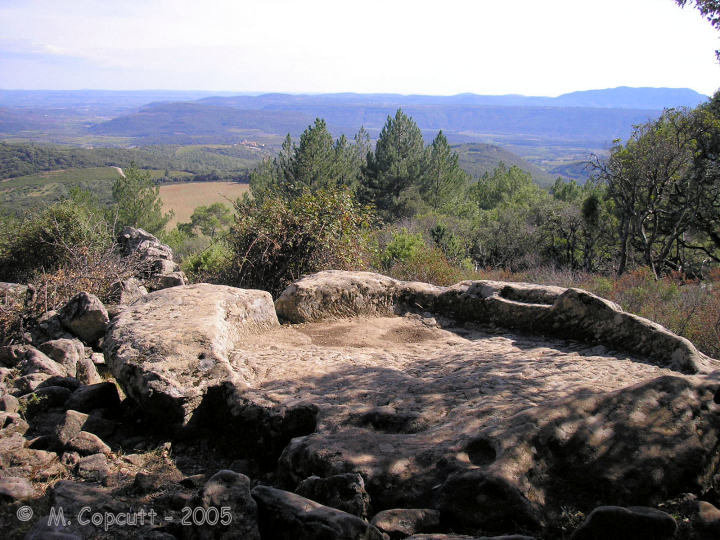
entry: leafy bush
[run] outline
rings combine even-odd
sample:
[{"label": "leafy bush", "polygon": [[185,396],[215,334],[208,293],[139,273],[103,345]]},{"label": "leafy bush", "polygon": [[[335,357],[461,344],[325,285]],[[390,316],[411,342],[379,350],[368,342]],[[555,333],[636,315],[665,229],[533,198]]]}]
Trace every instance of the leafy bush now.
[{"label": "leafy bush", "polygon": [[392,238],[381,251],[379,257],[380,265],[382,269],[389,269],[396,264],[402,262],[407,262],[417,255],[418,252],[426,247],[423,237],[420,233],[412,233],[404,228],[399,231],[393,232]]},{"label": "leafy bush", "polygon": [[232,251],[225,241],[219,241],[211,244],[204,250],[194,253],[185,258],[181,265],[182,269],[193,282],[204,282],[213,281],[223,273],[232,260]]},{"label": "leafy bush", "polygon": [[112,243],[112,231],[101,212],[85,201],[76,198],[62,201],[51,206],[42,211],[26,216],[23,220],[16,222],[13,227],[0,233],[0,280],[11,281],[21,281],[27,279],[34,271],[52,271],[69,262],[75,255],[76,250],[84,248],[90,251],[106,250]]},{"label": "leafy bush", "polygon": [[364,268],[367,262],[366,233],[373,220],[369,209],[358,204],[347,189],[323,189],[312,191],[305,189],[297,198],[289,199],[277,194],[266,196],[259,203],[247,197],[236,203],[236,221],[227,237],[233,257],[220,280],[240,287],[257,288],[269,291],[276,296],[290,283],[305,274],[327,269],[353,269]]},{"label": "leafy bush", "polygon": [[444,286],[451,285],[467,279],[478,279],[474,272],[451,263],[440,249],[423,245],[421,248],[414,250],[408,258],[400,260],[389,269],[388,274],[393,278],[409,281],[419,281]]}]

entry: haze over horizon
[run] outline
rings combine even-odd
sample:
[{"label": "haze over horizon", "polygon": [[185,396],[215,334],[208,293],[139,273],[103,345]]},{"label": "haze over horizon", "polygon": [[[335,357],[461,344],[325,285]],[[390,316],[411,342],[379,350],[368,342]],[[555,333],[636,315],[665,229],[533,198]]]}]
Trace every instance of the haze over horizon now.
[{"label": "haze over horizon", "polygon": [[440,7],[426,0],[367,1],[361,8],[324,0],[297,3],[290,0],[269,0],[260,4],[223,0],[201,5],[187,0],[132,0],[116,6],[97,0],[73,0],[60,4],[47,0],[5,0],[0,7],[0,85],[6,89],[111,89],[122,90],[165,89],[169,90],[206,89],[211,92],[316,94],[341,92],[452,95],[463,93],[494,95],[556,96],[570,92],[623,86],[689,88],[709,96],[718,89],[720,69],[713,53],[719,46],[717,33],[694,8],[681,9],[671,0],[610,0],[602,3],[574,0],[539,3],[528,0],[499,5],[459,0],[449,0]]}]

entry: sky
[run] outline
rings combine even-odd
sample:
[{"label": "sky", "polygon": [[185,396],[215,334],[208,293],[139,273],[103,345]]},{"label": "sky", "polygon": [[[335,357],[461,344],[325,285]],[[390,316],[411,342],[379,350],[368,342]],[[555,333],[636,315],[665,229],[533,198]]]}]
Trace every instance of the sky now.
[{"label": "sky", "polygon": [[693,7],[679,8],[673,0],[440,0],[113,0],[0,0],[0,89],[182,89],[247,92],[381,92],[447,95],[461,93],[553,96],[572,91],[622,86],[687,87],[708,95],[720,88],[720,67],[713,52],[720,47],[720,35]]}]

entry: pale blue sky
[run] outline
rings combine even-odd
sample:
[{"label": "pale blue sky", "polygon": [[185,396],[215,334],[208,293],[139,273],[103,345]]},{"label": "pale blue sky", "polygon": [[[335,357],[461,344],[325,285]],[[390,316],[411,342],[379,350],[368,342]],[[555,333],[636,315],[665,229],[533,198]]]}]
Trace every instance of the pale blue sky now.
[{"label": "pale blue sky", "polygon": [[383,92],[445,94],[455,93],[553,95],[576,90],[622,86],[689,87],[709,95],[720,87],[720,67],[713,56],[720,36],[694,9],[677,7],[673,0],[516,0],[509,3],[485,0],[364,0],[352,2],[337,0],[93,0],[0,0],[0,88],[49,89],[184,89],[301,92]]}]

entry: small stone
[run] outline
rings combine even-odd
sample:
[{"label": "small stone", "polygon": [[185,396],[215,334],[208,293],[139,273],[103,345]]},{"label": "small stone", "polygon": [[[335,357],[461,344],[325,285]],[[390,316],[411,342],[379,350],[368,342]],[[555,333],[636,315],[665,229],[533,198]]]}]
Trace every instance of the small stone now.
[{"label": "small stone", "polygon": [[[77,362],[76,369],[78,380],[84,385],[92,385],[101,383],[103,380],[99,374],[92,359],[90,358],[82,358]],[[98,354],[97,352],[92,354]]]},{"label": "small stone", "polygon": [[606,540],[610,538],[614,540],[661,540],[673,538],[678,528],[677,524],[670,514],[651,508],[637,507],[600,506],[594,509],[579,527],[572,536],[572,540]]},{"label": "small stone", "polygon": [[402,538],[418,533],[425,532],[434,532],[440,527],[440,514],[437,510],[431,509],[391,509],[380,512],[373,517],[371,524],[389,535],[391,539]]},{"label": "small stone", "polygon": [[250,479],[245,475],[228,470],[221,470],[210,478],[199,493],[200,501],[204,508],[214,507],[218,508],[228,507],[232,515],[232,522],[222,529],[205,527],[201,527],[199,532],[204,538],[204,534],[210,533],[215,537],[221,536],[227,538],[241,538],[251,540],[260,540],[257,518],[257,506],[250,492]]},{"label": "small stone", "polygon": [[348,540],[354,539],[375,540],[382,540],[384,536],[378,529],[355,515],[322,505],[293,493],[265,486],[257,486],[252,491],[252,495],[258,505],[258,515],[260,530],[263,537],[282,539],[297,539],[330,538]]},{"label": "small stone", "polygon": [[96,384],[84,386],[73,392],[66,404],[67,408],[86,413],[96,409],[114,409],[120,405],[119,393],[115,384],[111,382],[105,382]]},{"label": "small stone", "polygon": [[109,321],[109,317],[107,311],[101,301],[95,296],[85,292],[81,292],[76,295],[67,302],[58,312],[63,327],[91,346],[97,345],[99,339],[105,334]]},{"label": "small stone", "polygon": [[68,375],[76,377],[76,365],[79,360],[84,357],[84,346],[78,339],[58,339],[44,342],[38,348],[49,357],[65,367]]},{"label": "small stone", "polygon": [[25,415],[29,417],[33,416],[42,411],[46,411],[50,409],[63,406],[68,400],[72,392],[66,388],[58,386],[48,386],[36,389],[33,393],[23,396],[19,399],[20,407],[25,410]]},{"label": "small stone", "polygon": [[77,474],[82,478],[89,481],[102,483],[107,480],[110,472],[107,459],[105,455],[101,453],[98,453],[80,458],[78,465]]},{"label": "small stone", "polygon": [[19,404],[18,399],[11,395],[7,394],[8,395],[0,396],[0,411],[11,412],[17,412]]},{"label": "small stone", "polygon": [[94,454],[103,454],[107,455],[111,453],[110,447],[106,444],[96,435],[81,430],[78,434],[67,442],[66,447],[69,451],[74,451],[83,456],[86,456]]},{"label": "small stone", "polygon": [[29,499],[33,498],[35,495],[35,491],[29,481],[25,478],[13,477],[0,478],[0,500],[11,501]]},{"label": "small stone", "polygon": [[709,502],[703,501],[697,501],[696,506],[696,514],[693,519],[693,524],[698,534],[699,540],[708,540],[720,538],[720,510]]},{"label": "small stone", "polygon": [[364,519],[369,518],[370,504],[370,498],[366,491],[362,476],[358,473],[347,473],[323,478],[312,476],[302,481],[296,489],[296,493],[317,502],[358,516]]},{"label": "small stone", "polygon": [[21,396],[35,391],[44,382],[52,376],[45,373],[33,373],[31,374],[22,376],[14,380],[13,384],[16,394]]}]

